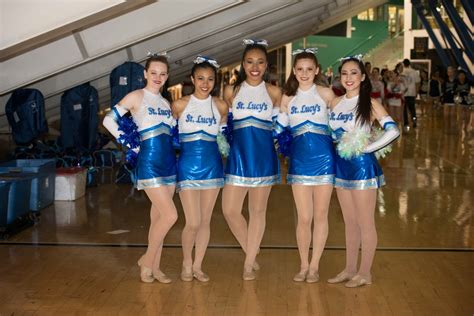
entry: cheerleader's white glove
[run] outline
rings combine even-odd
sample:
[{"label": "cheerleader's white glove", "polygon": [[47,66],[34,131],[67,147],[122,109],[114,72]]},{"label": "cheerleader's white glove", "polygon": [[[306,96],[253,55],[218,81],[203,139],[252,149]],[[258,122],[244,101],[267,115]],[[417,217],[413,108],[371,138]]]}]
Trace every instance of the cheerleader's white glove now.
[{"label": "cheerleader's white glove", "polygon": [[284,129],[288,126],[289,122],[289,117],[287,113],[280,112],[277,117],[276,120],[274,128],[274,131],[277,135],[284,131]]},{"label": "cheerleader's white glove", "polygon": [[119,127],[118,122],[122,116],[128,112],[128,110],[124,107],[118,104],[111,109],[104,118],[103,122],[103,126],[118,140],[121,134],[119,130]]},{"label": "cheerleader's white glove", "polygon": [[375,152],[391,144],[395,140],[399,137],[400,133],[397,125],[393,119],[389,115],[385,115],[379,122],[385,132],[375,141],[369,144],[363,151],[365,153],[370,153]]}]

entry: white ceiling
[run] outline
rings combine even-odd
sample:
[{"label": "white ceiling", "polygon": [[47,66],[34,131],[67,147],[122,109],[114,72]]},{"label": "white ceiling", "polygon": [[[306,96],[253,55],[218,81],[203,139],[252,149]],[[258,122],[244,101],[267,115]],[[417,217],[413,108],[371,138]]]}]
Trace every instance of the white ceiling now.
[{"label": "white ceiling", "polygon": [[271,48],[275,48],[293,40],[326,29],[355,15],[362,10],[382,4],[387,0],[336,0],[304,0],[300,1],[282,0],[252,0],[248,1],[226,0],[160,0],[128,13],[76,32],[4,61],[0,65],[0,129],[6,125],[4,106],[12,90],[19,87],[32,87],[40,90],[45,96],[48,117],[59,112],[60,96],[64,90],[88,81],[99,90],[100,103],[107,103],[109,98],[108,82],[110,71],[116,66],[128,60],[143,62],[148,51],[167,51],[171,57],[171,69],[170,76],[172,83],[180,82],[188,75],[194,56],[201,53],[215,57],[221,65],[238,62],[241,57],[243,37],[267,38]]}]

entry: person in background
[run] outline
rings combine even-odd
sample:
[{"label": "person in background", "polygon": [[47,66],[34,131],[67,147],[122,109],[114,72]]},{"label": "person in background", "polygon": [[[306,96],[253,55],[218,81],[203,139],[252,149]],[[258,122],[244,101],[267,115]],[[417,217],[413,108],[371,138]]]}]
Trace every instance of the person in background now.
[{"label": "person in background", "polygon": [[409,130],[409,119],[408,112],[410,112],[410,116],[412,121],[412,127],[415,128],[417,127],[417,123],[416,108],[415,109],[416,102],[415,102],[420,81],[419,72],[411,67],[411,63],[409,59],[403,59],[403,68],[402,75],[404,76],[406,89],[405,93],[404,98],[405,103],[403,112],[404,116],[404,126],[406,130]]},{"label": "person in background", "polygon": [[371,74],[370,79],[372,87],[371,98],[375,99],[381,104],[385,103],[384,102],[385,96],[385,87],[383,82],[381,81],[380,76],[379,68],[378,67],[374,67]]},{"label": "person in background", "polygon": [[428,103],[428,108],[431,114],[433,109],[438,109],[440,103],[441,89],[440,74],[439,70],[435,70],[437,71],[432,72],[431,77],[429,82]]},{"label": "person in background", "polygon": [[429,85],[429,81],[428,74],[425,70],[421,70],[420,75],[420,82],[418,91],[420,98],[419,102],[421,107],[422,115],[426,114],[428,110],[428,101]]},{"label": "person in background", "polygon": [[404,80],[402,80],[400,75],[399,75],[394,71],[388,71],[387,74],[388,77],[386,101],[388,106],[390,115],[394,118],[396,122],[400,123],[403,122],[403,109],[404,105],[403,101],[406,88],[404,84]]}]

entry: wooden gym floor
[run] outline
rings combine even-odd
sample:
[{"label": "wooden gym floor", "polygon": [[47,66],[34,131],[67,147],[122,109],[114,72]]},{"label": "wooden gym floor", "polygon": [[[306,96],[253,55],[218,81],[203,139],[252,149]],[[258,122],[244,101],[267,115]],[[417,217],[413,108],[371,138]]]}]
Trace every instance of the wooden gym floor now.
[{"label": "wooden gym floor", "polygon": [[257,281],[244,282],[241,278],[244,257],[223,219],[219,197],[213,216],[210,245],[202,269],[212,277],[208,284],[179,281],[181,265],[180,235],[184,222],[179,198],[175,200],[180,213],[178,222],[167,235],[161,269],[174,279],[170,285],[140,283],[136,262],[146,247],[149,203],[143,192],[134,191],[130,186],[113,184],[113,171],[103,169],[100,174],[102,185],[87,190],[86,196],[73,202],[57,202],[43,210],[40,223],[0,243],[0,315],[99,315],[103,314],[148,315],[474,315],[474,218],[473,210],[474,168],[474,112],[464,108],[457,108],[449,113],[440,109],[419,118],[419,127],[403,134],[389,157],[382,161],[387,184],[379,193],[376,217],[379,242],[373,268],[374,284],[358,289],[347,289],[342,285],[328,285],[325,280],[341,271],[344,265],[344,227],[340,209],[334,193],[330,208],[330,233],[320,266],[321,281],[314,284],[296,283],[291,280],[300,267],[295,235],[295,208],[290,187],[286,185],[275,186],[270,197],[267,215],[267,226],[258,260],[261,266]]}]

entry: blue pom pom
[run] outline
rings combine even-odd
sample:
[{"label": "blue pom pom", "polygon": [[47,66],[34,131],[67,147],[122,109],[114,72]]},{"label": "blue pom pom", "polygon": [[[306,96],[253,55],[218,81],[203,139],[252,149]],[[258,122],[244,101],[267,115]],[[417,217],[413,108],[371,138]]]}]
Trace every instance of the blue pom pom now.
[{"label": "blue pom pom", "polygon": [[222,133],[225,137],[229,145],[230,143],[231,145],[233,138],[233,116],[232,112],[229,112],[227,118],[227,126],[223,128]]},{"label": "blue pom pom", "polygon": [[277,142],[278,144],[277,151],[285,157],[289,157],[291,152],[291,145],[293,137],[292,138],[291,131],[287,128],[285,128],[282,132],[276,135]]},{"label": "blue pom pom", "polygon": [[138,157],[138,153],[130,149],[129,149],[126,154],[126,161],[130,164],[132,168],[135,168],[137,164]]},{"label": "blue pom pom", "polygon": [[118,140],[121,144],[126,146],[130,148],[135,148],[139,147],[140,143],[140,137],[138,132],[138,128],[131,118],[127,116],[123,116],[118,122],[119,128],[118,126],[119,131],[124,132],[119,136]]},{"label": "blue pom pom", "polygon": [[178,149],[180,148],[179,135],[179,131],[178,124],[176,124],[171,130],[172,140],[174,149]]}]

